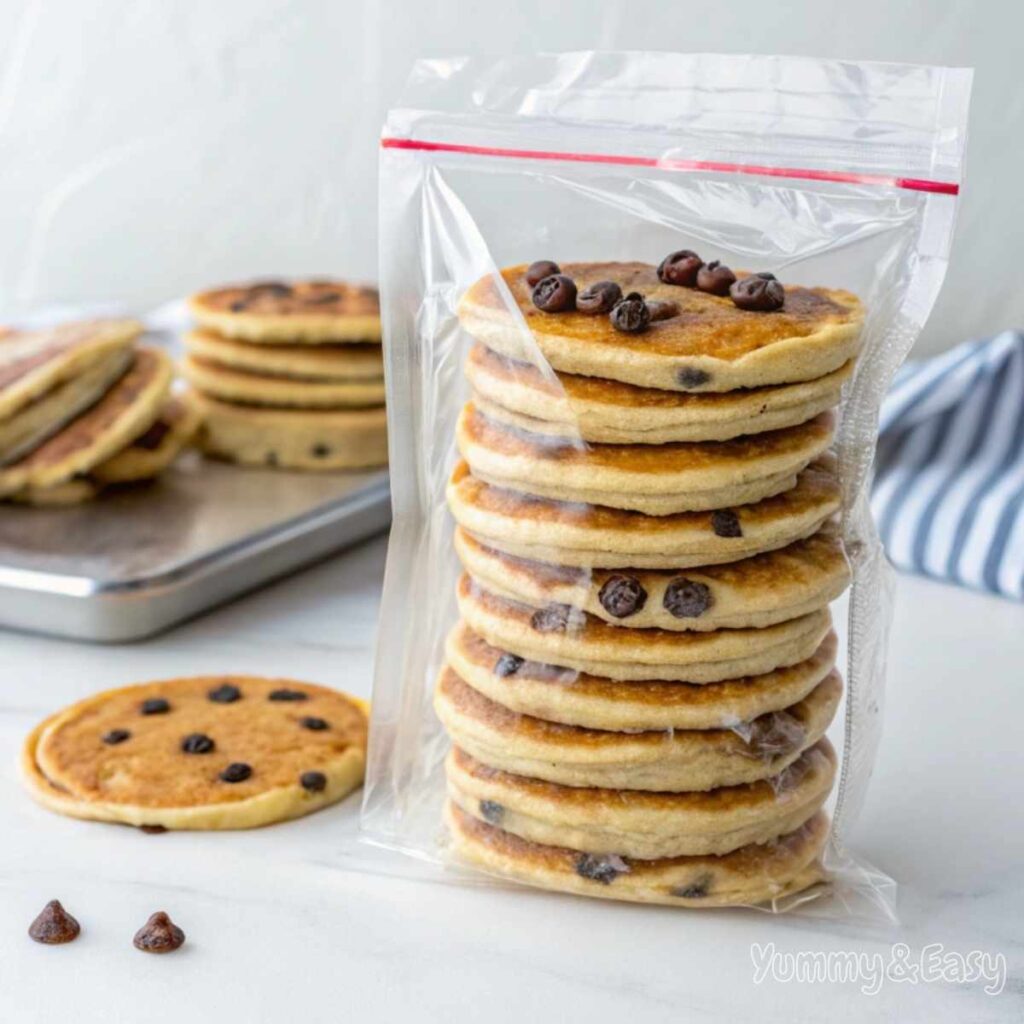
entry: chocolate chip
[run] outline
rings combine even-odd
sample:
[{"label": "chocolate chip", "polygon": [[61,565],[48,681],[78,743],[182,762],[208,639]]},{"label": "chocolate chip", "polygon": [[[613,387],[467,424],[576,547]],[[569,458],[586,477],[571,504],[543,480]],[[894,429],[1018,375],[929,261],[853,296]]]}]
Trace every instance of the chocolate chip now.
[{"label": "chocolate chip", "polygon": [[612,281],[599,281],[589,286],[577,296],[577,309],[581,312],[592,314],[597,314],[610,312],[622,297],[622,290],[618,284]]},{"label": "chocolate chip", "polygon": [[584,878],[608,885],[621,875],[629,872],[628,865],[619,857],[615,855],[600,855],[583,853],[578,856],[575,867],[577,874]]},{"label": "chocolate chip", "polygon": [[491,800],[481,800],[479,806],[481,816],[488,822],[495,825],[501,822],[504,815],[505,808],[498,802]]},{"label": "chocolate chip", "polygon": [[538,632],[564,632],[568,626],[571,610],[568,605],[553,604],[534,612],[530,620],[531,627]]},{"label": "chocolate chip", "polygon": [[252,769],[247,763],[236,762],[228,765],[225,769],[220,772],[219,777],[222,781],[229,783],[236,783],[244,781],[252,775]]},{"label": "chocolate chip", "polygon": [[610,320],[614,328],[625,333],[639,333],[647,329],[651,320],[650,311],[642,295],[633,291],[615,305],[610,315]]},{"label": "chocolate chip", "polygon": [[714,601],[710,588],[704,583],[681,577],[670,582],[666,588],[663,600],[663,606],[674,618],[692,618],[699,617],[713,605]]},{"label": "chocolate chip", "polygon": [[324,719],[317,717],[310,716],[301,718],[299,724],[304,728],[313,731],[324,731],[329,729],[329,723]]},{"label": "chocolate chip", "polygon": [[657,273],[660,280],[665,283],[679,286],[692,287],[696,284],[697,275],[703,263],[700,257],[693,251],[684,249],[672,253],[664,258],[658,268]]},{"label": "chocolate chip", "polygon": [[530,264],[526,271],[525,278],[528,285],[532,288],[536,286],[540,281],[547,277],[560,274],[562,269],[555,262],[548,260],[540,260]]},{"label": "chocolate chip", "polygon": [[325,790],[327,783],[327,779],[324,773],[317,771],[308,771],[301,774],[299,781],[302,788],[309,792],[318,793]]},{"label": "chocolate chip", "polygon": [[171,430],[171,425],[162,420],[158,419],[145,431],[132,441],[132,446],[146,451],[156,451]]},{"label": "chocolate chip", "polygon": [[181,929],[173,923],[165,912],[158,912],[151,915],[144,926],[136,932],[133,941],[135,947],[144,952],[160,954],[174,951],[181,947],[185,941],[185,935]]},{"label": "chocolate chip", "polygon": [[317,458],[325,458],[331,454],[331,447],[322,443],[318,443],[312,447],[311,452],[312,455]]},{"label": "chocolate chip", "polygon": [[511,653],[503,653],[498,659],[494,667],[494,671],[498,676],[503,678],[517,673],[524,663],[524,659]]},{"label": "chocolate chip", "polygon": [[170,709],[170,704],[165,698],[152,698],[144,701],[140,708],[142,715],[151,715],[167,713]]},{"label": "chocolate chip", "polygon": [[735,538],[743,536],[742,529],[737,515],[734,511],[727,509],[713,511],[711,518],[712,529],[717,536],[724,538]]},{"label": "chocolate chip", "polygon": [[267,295],[279,298],[288,297],[292,295],[293,291],[292,287],[283,282],[275,281],[257,282],[247,289],[250,296]]},{"label": "chocolate chip", "polygon": [[138,827],[144,834],[162,834],[168,831],[166,827],[158,824],[144,824]]},{"label": "chocolate chip", "polygon": [[129,739],[131,735],[130,731],[125,729],[112,729],[103,735],[102,742],[108,745],[117,745]]},{"label": "chocolate chip", "polygon": [[50,900],[29,927],[28,934],[34,941],[44,944],[64,944],[77,938],[81,930],[78,921],[65,910],[59,900]]},{"label": "chocolate chip", "polygon": [[696,277],[696,285],[701,291],[720,296],[728,295],[732,284],[736,282],[736,275],[718,260],[714,260],[702,266],[699,270]]},{"label": "chocolate chip", "polygon": [[710,874],[705,874],[686,886],[680,886],[672,889],[671,894],[676,897],[684,899],[697,899],[706,897],[708,895],[713,879]]},{"label": "chocolate chip", "polygon": [[240,689],[235,685],[225,683],[208,692],[208,699],[213,702],[220,703],[232,703],[240,699],[242,695]]},{"label": "chocolate chip", "polygon": [[654,299],[646,301],[650,314],[651,322],[662,321],[677,316],[681,310],[678,303],[671,301]]},{"label": "chocolate chip", "polygon": [[182,740],[180,745],[183,752],[190,754],[206,754],[212,752],[215,748],[215,743],[209,736],[199,733],[194,733],[187,736]]},{"label": "chocolate chip", "polygon": [[230,311],[235,312],[239,312],[245,310],[249,304],[249,300],[245,298],[232,301],[229,306]]},{"label": "chocolate chip", "polygon": [[560,274],[554,274],[542,279],[534,288],[532,294],[533,304],[539,309],[548,313],[554,313],[568,311],[575,309],[577,291],[575,283],[568,276]]},{"label": "chocolate chip", "polygon": [[711,375],[707,372],[699,368],[684,366],[677,371],[676,377],[677,382],[684,388],[696,388],[702,386],[711,380]]},{"label": "chocolate chip", "polygon": [[268,698],[270,701],[281,702],[296,702],[308,700],[308,696],[305,692],[283,688],[271,691]]},{"label": "chocolate chip", "polygon": [[266,453],[264,459],[264,463],[269,466],[276,467],[278,464],[278,456],[276,452],[272,451]]},{"label": "chocolate chip", "polygon": [[760,273],[751,275],[736,282],[730,288],[729,293],[734,303],[738,308],[749,311],[769,312],[778,310],[784,305],[785,293],[783,286],[771,273]]},{"label": "chocolate chip", "polygon": [[638,579],[632,576],[620,575],[613,575],[604,583],[599,592],[598,598],[603,608],[611,615],[617,618],[625,618],[641,610],[644,606],[648,595]]},{"label": "chocolate chip", "polygon": [[326,305],[342,299],[343,297],[341,293],[337,291],[329,291],[311,295],[304,296],[303,302],[308,305]]}]

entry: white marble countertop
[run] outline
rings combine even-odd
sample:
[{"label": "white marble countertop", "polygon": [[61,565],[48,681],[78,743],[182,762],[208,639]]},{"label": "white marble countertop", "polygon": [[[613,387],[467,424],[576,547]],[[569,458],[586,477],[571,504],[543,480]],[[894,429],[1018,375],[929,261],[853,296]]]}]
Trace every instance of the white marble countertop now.
[{"label": "white marble countertop", "polygon": [[[0,1023],[145,1022],[442,1021],[738,1021],[1020,1021],[1024,1016],[1024,820],[1020,812],[1024,766],[1024,608],[909,577],[900,579],[883,747],[855,843],[860,852],[900,880],[900,927],[878,930],[739,912],[697,914],[594,902],[525,890],[443,884],[356,870],[343,852],[354,831],[359,799],[295,823],[248,833],[145,835],[135,830],[67,820],[36,807],[20,789],[14,762],[21,739],[40,716],[98,689],[147,678],[224,671],[290,675],[369,694],[374,626],[385,543],[380,539],[149,642],[125,647],[96,647],[0,633]],[[946,952],[1003,954],[1008,975],[1000,995],[985,994],[985,984],[883,982],[877,994],[862,994],[863,982],[821,984],[755,979],[750,943],[773,943],[780,952],[851,950],[889,955],[893,943],[907,943],[912,957],[940,942]],[[66,947],[38,947],[24,933],[38,909],[57,896],[84,925],[81,939]],[[143,956],[130,945],[133,931],[156,909],[166,909],[189,935],[184,949],[169,957]]]}]

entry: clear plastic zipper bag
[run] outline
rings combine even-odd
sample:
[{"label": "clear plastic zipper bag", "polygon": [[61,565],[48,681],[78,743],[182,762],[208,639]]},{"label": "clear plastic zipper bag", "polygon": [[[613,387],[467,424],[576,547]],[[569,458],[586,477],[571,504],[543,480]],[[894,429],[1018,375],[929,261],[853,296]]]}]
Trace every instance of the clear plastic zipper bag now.
[{"label": "clear plastic zipper bag", "polygon": [[692,908],[742,905],[832,915],[894,916],[895,882],[848,846],[880,737],[892,583],[866,504],[881,399],[929,314],[946,269],[962,172],[971,73],[963,70],[769,57],[575,52],[491,61],[421,61],[383,131],[380,167],[381,268],[394,516],[381,615],[362,835],[368,841],[439,863],[467,865],[478,874],[581,895]]}]

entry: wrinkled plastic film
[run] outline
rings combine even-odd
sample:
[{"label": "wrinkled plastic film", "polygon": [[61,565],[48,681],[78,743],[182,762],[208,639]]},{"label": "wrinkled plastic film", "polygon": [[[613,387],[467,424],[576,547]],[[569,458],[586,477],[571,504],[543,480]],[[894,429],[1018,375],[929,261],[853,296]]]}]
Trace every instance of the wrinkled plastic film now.
[{"label": "wrinkled plastic film", "polygon": [[669,251],[688,247],[735,268],[772,271],[785,282],[849,289],[860,297],[867,310],[860,356],[844,392],[834,444],[843,496],[841,531],[853,574],[840,667],[845,698],[830,733],[841,759],[830,807],[833,825],[823,858],[831,883],[826,900],[813,893],[777,898],[768,909],[892,917],[894,884],[848,847],[848,835],[863,803],[880,732],[892,582],[867,506],[880,399],[927,317],[944,273],[961,173],[969,74],[945,69],[845,64],[797,59],[629,54],[571,54],[486,64],[470,61],[424,62],[415,69],[405,102],[388,120],[381,155],[381,286],[386,345],[394,519],[381,614],[371,747],[361,826],[368,841],[444,864],[444,759],[451,744],[431,706],[446,636],[459,617],[454,596],[461,570],[453,549],[454,525],[444,495],[459,454],[454,441],[459,414],[471,393],[462,369],[474,343],[459,325],[458,304],[468,287],[489,276],[509,319],[518,322],[515,358],[542,376],[551,397],[550,420],[560,424],[555,444],[585,449],[572,408],[500,276],[500,268],[541,258],[570,261],[637,260],[655,264]]}]

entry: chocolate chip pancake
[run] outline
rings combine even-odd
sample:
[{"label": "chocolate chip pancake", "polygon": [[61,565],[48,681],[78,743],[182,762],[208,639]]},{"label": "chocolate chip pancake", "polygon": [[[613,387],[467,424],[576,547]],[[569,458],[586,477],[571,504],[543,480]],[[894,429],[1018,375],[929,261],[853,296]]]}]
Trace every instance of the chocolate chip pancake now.
[{"label": "chocolate chip pancake", "polygon": [[201,420],[197,406],[185,396],[175,396],[167,401],[150,427],[114,456],[90,470],[89,479],[104,485],[125,483],[153,479],[172,464],[197,431]]},{"label": "chocolate chip pancake", "polygon": [[0,424],[59,385],[78,377],[96,362],[118,351],[127,351],[142,332],[142,325],[133,320],[96,320],[70,323],[37,331],[11,331],[0,335]]},{"label": "chocolate chip pancake", "polygon": [[161,681],[104,692],[80,702],[45,720],[29,735],[22,753],[22,773],[32,795],[47,808],[75,817],[170,829],[234,829],[255,827],[304,815],[340,800],[360,784],[364,768],[367,728],[365,704],[340,692],[306,683],[244,676],[215,676]]},{"label": "chocolate chip pancake", "polygon": [[618,855],[592,854],[530,842],[474,818],[450,803],[445,813],[454,852],[459,859],[488,873],[551,890],[615,900],[701,908],[765,904],[801,892],[824,878],[819,858],[828,834],[828,818],[823,812],[816,815],[792,834],[762,845],[749,845],[722,856],[679,857],[656,860],[632,860]]},{"label": "chocolate chip pancake", "polygon": [[518,558],[488,547],[460,527],[455,530],[455,549],[467,573],[493,593],[537,608],[555,604],[578,608],[606,622],[638,628],[709,631],[725,628],[763,627],[802,616],[824,607],[844,591],[851,576],[837,529],[826,524],[818,533],[778,550],[731,563],[678,572],[663,570],[628,570],[619,572],[564,567]]},{"label": "chocolate chip pancake", "polygon": [[475,406],[491,420],[538,434],[610,444],[660,444],[674,442],[722,441],[748,434],[772,431],[804,423],[839,404],[843,384],[852,375],[853,361],[818,379],[794,384],[735,390],[730,392],[690,394],[642,388],[597,377],[544,373],[529,363],[508,359],[477,344],[471,349],[466,364]]},{"label": "chocolate chip pancake", "polygon": [[281,377],[224,366],[203,356],[189,354],[180,365],[182,374],[196,389],[213,398],[254,406],[306,409],[327,409],[358,408],[383,404],[385,395],[383,378],[365,380],[300,380],[293,377]]},{"label": "chocolate chip pancake", "polygon": [[206,454],[243,464],[319,471],[366,468],[385,465],[387,461],[386,413],[383,406],[363,409],[325,410],[277,409],[238,405],[217,400],[199,393],[191,393],[204,420],[196,441]]},{"label": "chocolate chip pancake", "polygon": [[223,337],[209,331],[195,330],[185,335],[184,342],[189,353],[222,366],[265,375],[308,381],[375,381],[383,378],[383,361],[380,343],[319,344],[314,346],[301,344],[254,344]]},{"label": "chocolate chip pancake", "polygon": [[[654,266],[638,262],[562,263],[561,272],[574,280],[578,293],[605,279],[619,284],[622,294],[639,293],[649,300],[676,304],[678,314],[652,323],[645,331],[633,334],[614,329],[608,315],[576,311],[543,312],[533,304],[524,264],[501,270],[501,288],[493,275],[479,279],[461,298],[458,313],[461,325],[474,338],[500,354],[528,362],[533,341],[555,371],[598,377],[661,390],[716,392],[812,380],[836,371],[857,354],[864,313],[859,300],[848,291],[787,285],[784,306],[774,313],[740,310],[729,297],[661,282]],[[509,311],[502,290],[506,287],[518,309]],[[524,320],[532,338],[523,331]]]},{"label": "chocolate chip pancake", "polygon": [[198,293],[189,300],[189,307],[200,326],[226,337],[261,343],[379,342],[381,334],[378,295],[376,289],[334,281],[298,281],[292,282],[264,281],[246,285],[230,286]]},{"label": "chocolate chip pancake", "polygon": [[455,437],[460,453],[478,479],[493,485],[559,501],[580,502],[659,515],[721,508],[755,502],[793,488],[798,473],[830,446],[834,429],[834,417],[826,413],[800,426],[723,442],[656,445],[576,445],[492,422],[468,402],[459,420]]},{"label": "chocolate chip pancake", "polygon": [[131,365],[134,355],[130,347],[112,346],[110,350],[99,354],[74,377],[56,384],[6,419],[0,421],[0,466],[16,461],[28,454],[67,424],[99,401]]},{"label": "chocolate chip pancake", "polygon": [[838,707],[842,686],[837,673],[830,673],[807,697],[781,711],[772,712],[731,729],[627,732],[602,731],[555,723],[513,712],[484,696],[461,679],[450,666],[443,667],[435,690],[434,709],[455,745],[483,764],[514,774],[570,786],[665,792],[702,791],[763,780],[779,774],[822,738]]},{"label": "chocolate chip pancake", "polygon": [[0,469],[0,497],[31,489],[50,488],[87,473],[95,466],[116,454],[151,425],[157,416],[170,388],[172,369],[170,359],[160,350],[140,346],[136,351],[133,363],[101,400],[25,457]]},{"label": "chocolate chip pancake", "polygon": [[484,544],[509,554],[560,565],[587,568],[656,568],[679,569],[730,562],[784,546],[814,533],[839,510],[841,501],[834,459],[823,456],[799,474],[795,488],[755,504],[717,512],[693,512],[657,517],[630,511],[542,499],[487,484],[473,477],[464,461],[455,467],[447,491],[448,506],[457,522]]},{"label": "chocolate chip pancake", "polygon": [[728,853],[750,843],[764,843],[798,829],[821,808],[832,786],[836,764],[835,754],[827,739],[822,739],[778,775],[766,780],[702,792],[660,793],[566,786],[515,775],[482,764],[456,746],[446,760],[449,799],[465,813],[531,842],[599,854],[609,854],[648,860],[671,857]]},{"label": "chocolate chip pancake", "polygon": [[622,731],[679,729],[692,730],[729,728],[800,702],[833,671],[838,643],[831,631],[807,660],[766,673],[712,683],[694,684],[656,679],[637,681],[615,680],[527,660],[491,645],[461,621],[450,631],[444,652],[448,663],[462,680],[494,702],[516,712],[549,721],[599,730]]},{"label": "chocolate chip pancake", "polygon": [[761,629],[729,629],[706,632],[648,629],[640,631],[608,624],[592,616],[561,605],[551,605],[538,609],[492,594],[464,574],[457,588],[458,609],[468,626],[490,644],[524,658],[613,679],[626,680],[664,679],[695,683],[706,683],[766,672],[809,659],[830,630],[831,620],[827,609]]}]

